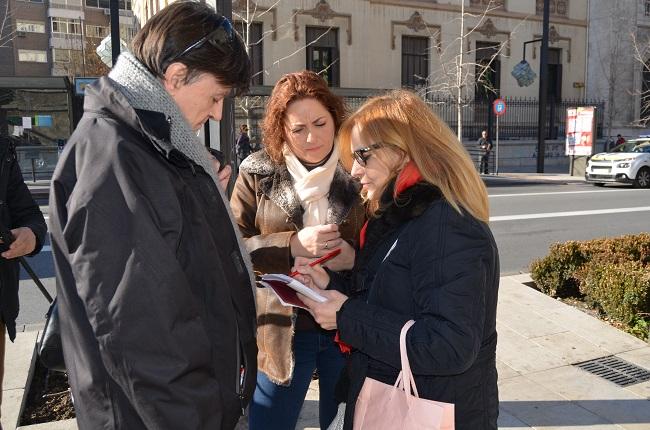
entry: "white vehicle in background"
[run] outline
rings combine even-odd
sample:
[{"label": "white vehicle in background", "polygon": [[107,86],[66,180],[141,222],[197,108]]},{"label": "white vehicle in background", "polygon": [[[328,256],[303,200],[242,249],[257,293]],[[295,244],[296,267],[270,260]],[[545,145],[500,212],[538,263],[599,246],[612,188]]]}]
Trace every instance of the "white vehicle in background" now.
[{"label": "white vehicle in background", "polygon": [[650,188],[650,137],[645,137],[628,141],[611,149],[609,152],[596,154],[589,159],[585,173],[585,180],[597,186],[602,186],[606,183],[623,183],[632,184],[638,188]]}]

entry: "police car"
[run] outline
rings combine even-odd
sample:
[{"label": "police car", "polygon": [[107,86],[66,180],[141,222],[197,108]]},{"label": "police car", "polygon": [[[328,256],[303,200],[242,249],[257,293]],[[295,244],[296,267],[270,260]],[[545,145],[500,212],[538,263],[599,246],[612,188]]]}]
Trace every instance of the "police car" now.
[{"label": "police car", "polygon": [[588,162],[585,174],[586,181],[592,183],[597,186],[602,186],[606,183],[625,183],[632,184],[638,188],[646,188],[650,187],[650,137],[645,137],[637,139],[630,140],[613,148],[608,152],[594,155]]}]

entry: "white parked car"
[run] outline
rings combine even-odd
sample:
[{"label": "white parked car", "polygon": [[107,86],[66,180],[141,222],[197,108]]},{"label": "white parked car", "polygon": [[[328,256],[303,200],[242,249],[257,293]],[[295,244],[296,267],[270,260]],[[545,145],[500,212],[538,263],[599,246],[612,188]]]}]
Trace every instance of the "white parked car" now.
[{"label": "white parked car", "polygon": [[650,187],[650,139],[644,138],[628,141],[611,149],[610,152],[594,154],[588,162],[585,174],[586,181],[598,186],[602,186],[606,183],[627,183],[639,188],[646,188]]}]

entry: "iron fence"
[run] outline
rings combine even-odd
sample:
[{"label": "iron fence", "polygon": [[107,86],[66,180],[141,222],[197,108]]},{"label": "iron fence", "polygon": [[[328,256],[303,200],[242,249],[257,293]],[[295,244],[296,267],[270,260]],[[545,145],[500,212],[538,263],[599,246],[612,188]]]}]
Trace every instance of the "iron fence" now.
[{"label": "iron fence", "polygon": [[[538,123],[538,101],[533,98],[505,98],[507,109],[506,114],[499,118],[499,138],[509,140],[524,140],[537,139]],[[571,107],[588,106],[596,106],[596,124],[597,138],[603,138],[604,102],[599,100],[579,99],[560,100],[547,102],[546,139],[564,139],[566,130],[566,110]],[[463,128],[463,139],[472,140],[479,139],[482,129],[487,129],[494,139],[496,122],[491,102],[486,100],[474,100],[461,105]],[[235,103],[237,124],[250,121],[251,134],[253,138],[260,136],[259,123],[262,119],[270,88],[256,86],[248,100],[247,115],[243,109],[243,98]],[[429,97],[426,101],[431,107],[449,126],[455,133],[457,126],[457,102],[452,99]],[[344,98],[347,108],[351,111],[358,109],[370,96],[381,93],[383,90],[359,90],[343,89],[335,89]]]}]

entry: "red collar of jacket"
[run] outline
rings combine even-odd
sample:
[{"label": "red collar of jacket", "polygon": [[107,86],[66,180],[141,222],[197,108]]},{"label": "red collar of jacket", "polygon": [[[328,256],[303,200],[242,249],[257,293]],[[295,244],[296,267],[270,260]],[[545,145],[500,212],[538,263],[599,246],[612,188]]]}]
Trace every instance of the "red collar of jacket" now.
[{"label": "red collar of jacket", "polygon": [[[422,176],[416,164],[411,159],[398,175],[395,184],[394,198],[398,196],[406,190],[422,180]],[[366,221],[360,232],[360,239],[359,243],[361,248],[364,248],[366,231],[368,225],[368,221]]]}]

